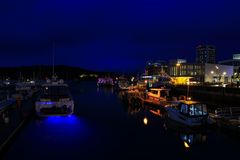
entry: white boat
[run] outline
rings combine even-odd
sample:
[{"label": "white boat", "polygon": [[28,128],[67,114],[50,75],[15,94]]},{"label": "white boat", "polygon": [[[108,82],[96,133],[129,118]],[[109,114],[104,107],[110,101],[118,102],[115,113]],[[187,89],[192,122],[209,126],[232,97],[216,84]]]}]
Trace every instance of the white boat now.
[{"label": "white boat", "polygon": [[165,106],[167,112],[167,116],[168,118],[190,127],[202,126],[206,124],[211,124],[211,120],[210,120],[206,105],[196,101],[192,101],[180,100],[180,101],[173,103],[170,105]]},{"label": "white boat", "polygon": [[63,80],[59,80],[61,81],[54,81],[52,82],[48,81],[48,83],[42,85],[42,88],[41,93],[38,99],[35,104],[36,115],[40,116],[61,115],[68,115],[73,114],[74,110],[74,102],[72,97],[70,93],[68,85],[63,82]]},{"label": "white boat", "polygon": [[13,98],[17,100],[26,100],[32,97],[32,95],[38,91],[38,87],[37,89],[36,85],[34,81],[26,81],[24,82],[19,82],[15,84],[15,91],[12,95]]}]

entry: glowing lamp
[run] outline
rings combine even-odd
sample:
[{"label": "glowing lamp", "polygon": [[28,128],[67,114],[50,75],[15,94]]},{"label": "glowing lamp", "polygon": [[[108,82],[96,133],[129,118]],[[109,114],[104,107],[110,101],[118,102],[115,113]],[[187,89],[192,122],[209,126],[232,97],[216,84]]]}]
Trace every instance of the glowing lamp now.
[{"label": "glowing lamp", "polygon": [[184,147],[186,148],[190,148],[189,144],[188,143],[184,141]]},{"label": "glowing lamp", "polygon": [[144,124],[147,125],[148,123],[148,119],[145,117],[143,120]]}]

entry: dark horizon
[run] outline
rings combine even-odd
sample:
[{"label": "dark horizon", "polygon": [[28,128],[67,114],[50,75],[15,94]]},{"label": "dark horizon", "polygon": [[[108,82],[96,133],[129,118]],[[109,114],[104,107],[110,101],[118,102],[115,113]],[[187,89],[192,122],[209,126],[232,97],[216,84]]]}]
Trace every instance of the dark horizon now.
[{"label": "dark horizon", "polygon": [[26,0],[21,2],[13,0],[15,2],[4,1],[0,2],[0,16],[1,20],[0,33],[0,47],[1,61],[0,66],[11,66],[34,65],[38,64],[47,65],[52,65],[52,56],[53,42],[55,42],[55,60],[56,64],[60,64],[74,66],[91,70],[120,72],[131,72],[142,70],[148,60],[165,60],[181,58],[187,59],[190,62],[195,62],[196,46],[205,44],[214,45],[216,48],[216,57],[218,61],[231,58],[233,54],[240,53],[239,41],[240,33],[240,23],[238,20],[240,17],[238,10],[240,2],[221,2],[214,0],[210,2],[205,0],[200,2],[182,1],[181,2],[174,0],[166,2],[154,1],[128,1],[114,2],[106,0],[99,2],[95,0],[85,2],[81,2],[74,0],[68,1],[64,0],[60,1],[55,0],[46,2],[40,1],[32,1]]}]

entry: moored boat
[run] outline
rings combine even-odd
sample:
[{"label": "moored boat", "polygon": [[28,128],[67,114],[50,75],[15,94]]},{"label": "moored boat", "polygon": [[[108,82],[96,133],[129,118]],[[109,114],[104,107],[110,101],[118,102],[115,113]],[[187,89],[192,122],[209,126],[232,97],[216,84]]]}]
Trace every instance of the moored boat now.
[{"label": "moored boat", "polygon": [[194,127],[203,126],[207,124],[211,124],[213,123],[210,118],[208,113],[206,104],[201,103],[197,101],[193,101],[182,100],[175,102],[170,105],[165,106],[167,113],[168,118],[180,123],[186,125],[190,127]]},{"label": "moored boat", "polygon": [[53,81],[42,85],[42,88],[41,93],[38,99],[35,104],[36,115],[40,116],[59,115],[68,115],[73,114],[74,110],[74,102],[72,97],[70,93],[68,85],[63,82],[63,80],[59,80],[61,81]]},{"label": "moored boat", "polygon": [[114,84],[113,79],[109,77],[104,77],[106,78],[98,78],[97,85],[99,87],[105,86],[108,87],[112,87]]}]

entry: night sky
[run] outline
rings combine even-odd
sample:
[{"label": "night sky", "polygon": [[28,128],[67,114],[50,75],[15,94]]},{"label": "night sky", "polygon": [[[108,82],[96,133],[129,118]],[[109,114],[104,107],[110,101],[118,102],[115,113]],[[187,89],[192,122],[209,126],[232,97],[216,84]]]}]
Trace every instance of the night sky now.
[{"label": "night sky", "polygon": [[185,58],[189,61],[195,61],[195,47],[200,44],[211,44],[216,46],[217,50],[217,60],[230,59],[234,53],[240,53],[240,1],[198,0],[199,1],[187,0],[157,0],[155,1],[145,0],[53,0],[0,0],[0,53],[1,57],[0,66],[12,66],[42,64],[51,64],[52,58],[52,47],[53,41],[55,42],[56,56],[55,60],[57,64],[71,65],[93,70],[119,71],[126,72],[128,69],[132,71],[141,69],[145,64],[147,60],[165,60],[177,58]]}]

